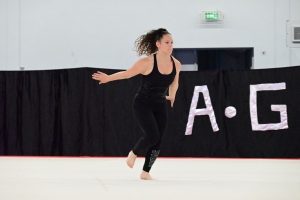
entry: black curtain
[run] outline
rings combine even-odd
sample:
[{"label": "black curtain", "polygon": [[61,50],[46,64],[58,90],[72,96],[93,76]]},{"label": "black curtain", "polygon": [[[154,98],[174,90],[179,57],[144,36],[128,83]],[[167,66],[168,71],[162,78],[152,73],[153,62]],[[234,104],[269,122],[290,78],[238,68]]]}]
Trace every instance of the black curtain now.
[{"label": "black curtain", "polygon": [[[162,146],[161,155],[166,156],[224,157],[252,157],[261,158],[300,157],[300,128],[299,124],[300,110],[300,67],[287,67],[285,68],[250,70],[202,70],[195,72],[181,72],[179,85],[174,108],[169,107],[169,120],[167,132]],[[100,70],[108,74],[118,72],[118,70],[87,68],[80,68],[76,69],[49,70],[39,71],[10,71],[0,72],[1,95],[0,100],[0,155],[32,155],[95,156],[126,156],[141,136],[142,132],[135,121],[132,110],[132,100],[140,85],[141,77],[137,76],[130,79],[112,82],[100,85],[91,78],[93,72]],[[258,92],[257,98],[259,123],[277,123],[281,120],[279,113],[270,110],[270,104],[287,104],[288,123],[289,128],[284,130],[252,131],[249,104],[250,84],[286,82],[286,90]],[[186,136],[185,133],[194,87],[207,85],[218,125],[219,131],[213,132],[208,116],[196,116],[194,123],[192,135]],[[238,114],[232,118],[228,118],[224,115],[224,111],[227,106],[234,106]],[[200,95],[197,108],[205,108],[203,96]]]}]

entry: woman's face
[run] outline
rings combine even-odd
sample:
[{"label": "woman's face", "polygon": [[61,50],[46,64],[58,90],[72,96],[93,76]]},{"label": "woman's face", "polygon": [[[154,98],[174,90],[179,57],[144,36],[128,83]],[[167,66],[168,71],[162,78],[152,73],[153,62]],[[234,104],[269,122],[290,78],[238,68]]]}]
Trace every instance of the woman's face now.
[{"label": "woman's face", "polygon": [[171,35],[169,34],[165,34],[160,41],[157,41],[156,44],[158,48],[158,51],[160,51],[167,54],[171,55],[173,50],[173,40]]}]

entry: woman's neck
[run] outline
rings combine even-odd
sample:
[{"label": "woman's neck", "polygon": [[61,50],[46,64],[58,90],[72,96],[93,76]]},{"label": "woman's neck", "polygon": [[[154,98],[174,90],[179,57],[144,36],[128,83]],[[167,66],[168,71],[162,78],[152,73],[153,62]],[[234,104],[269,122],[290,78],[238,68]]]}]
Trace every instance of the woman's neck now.
[{"label": "woman's neck", "polygon": [[158,51],[157,54],[157,59],[158,59],[163,62],[167,62],[170,61],[170,55],[168,54],[163,53]]}]

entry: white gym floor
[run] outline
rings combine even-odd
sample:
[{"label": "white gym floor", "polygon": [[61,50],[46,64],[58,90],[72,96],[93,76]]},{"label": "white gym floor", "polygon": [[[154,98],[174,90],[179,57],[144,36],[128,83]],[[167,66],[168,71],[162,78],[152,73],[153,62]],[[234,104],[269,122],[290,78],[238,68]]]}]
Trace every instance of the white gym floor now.
[{"label": "white gym floor", "polygon": [[152,176],[159,180],[147,181],[138,179],[144,159],[138,158],[133,169],[128,168],[125,162],[125,158],[110,158],[68,157],[0,157],[0,200],[102,200],[121,200],[125,199],[136,200],[150,199],[155,200],[178,200],[206,200],[210,199],[217,200],[225,199],[232,200],[268,200],[300,200],[300,159],[247,159],[173,158],[158,158],[151,171]]}]

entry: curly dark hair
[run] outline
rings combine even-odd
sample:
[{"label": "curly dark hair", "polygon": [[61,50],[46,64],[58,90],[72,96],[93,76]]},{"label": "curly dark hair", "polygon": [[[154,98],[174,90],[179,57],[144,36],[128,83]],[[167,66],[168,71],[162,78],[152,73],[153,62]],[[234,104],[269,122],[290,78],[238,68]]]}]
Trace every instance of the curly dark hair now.
[{"label": "curly dark hair", "polygon": [[156,44],[157,41],[160,41],[163,36],[167,34],[170,34],[167,30],[163,28],[160,28],[156,30],[152,30],[136,39],[135,43],[136,50],[138,54],[138,56],[145,55],[149,56],[150,55],[158,50]]}]

